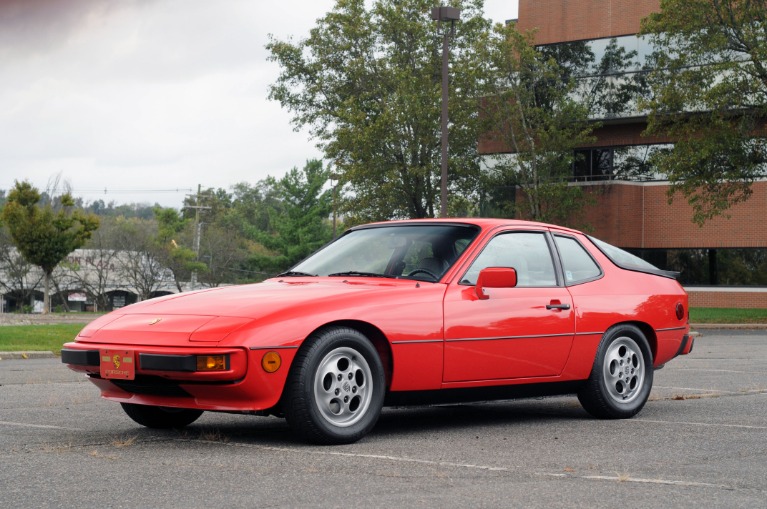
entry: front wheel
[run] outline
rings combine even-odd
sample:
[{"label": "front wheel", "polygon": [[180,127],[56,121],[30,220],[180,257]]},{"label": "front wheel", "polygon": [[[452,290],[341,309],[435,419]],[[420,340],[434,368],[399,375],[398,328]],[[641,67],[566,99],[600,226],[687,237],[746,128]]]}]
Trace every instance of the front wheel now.
[{"label": "front wheel", "polygon": [[309,441],[322,444],[342,444],[355,442],[367,434],[377,422],[383,404],[385,385],[384,369],[375,347],[366,337],[356,330],[344,327],[334,327],[320,332],[308,338],[305,347],[298,353],[288,379],[283,405],[287,421],[294,431]]},{"label": "front wheel", "polygon": [[608,419],[629,418],[635,415],[642,409],[648,398],[652,387],[653,376],[652,357],[648,343],[643,333],[637,327],[630,325],[620,325],[607,331],[601,340],[591,374],[586,384],[577,395],[585,411],[596,417]]},{"label": "front wheel", "polygon": [[122,408],[129,417],[137,423],[150,428],[161,429],[182,428],[190,424],[196,420],[202,415],[203,411],[199,410],[143,405],[125,403],[121,403]]}]

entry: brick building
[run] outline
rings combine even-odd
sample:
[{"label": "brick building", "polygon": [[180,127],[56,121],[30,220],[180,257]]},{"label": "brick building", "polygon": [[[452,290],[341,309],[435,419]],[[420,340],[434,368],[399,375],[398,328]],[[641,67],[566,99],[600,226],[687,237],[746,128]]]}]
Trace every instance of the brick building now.
[{"label": "brick building", "polygon": [[[733,207],[726,217],[716,217],[700,227],[691,222],[692,210],[682,196],[669,205],[667,197],[668,185],[662,175],[639,179],[621,178],[616,168],[629,157],[644,156],[658,147],[669,146],[672,140],[640,136],[646,127],[646,118],[633,107],[620,112],[607,112],[597,116],[602,125],[595,133],[597,142],[580,150],[583,161],[574,167],[573,184],[584,186],[595,198],[595,204],[587,207],[584,219],[596,237],[636,253],[663,268],[682,270],[681,280],[690,294],[691,306],[763,308],[767,306],[767,181],[756,182],[750,199]],[[659,8],[660,0],[519,0],[519,31],[537,29],[535,42],[539,45],[582,44],[591,49],[596,56],[613,42],[637,54],[637,71],[641,66],[643,56],[649,52],[649,44],[638,35],[641,19]],[[486,155],[509,152],[495,142],[481,141],[479,150]]]}]

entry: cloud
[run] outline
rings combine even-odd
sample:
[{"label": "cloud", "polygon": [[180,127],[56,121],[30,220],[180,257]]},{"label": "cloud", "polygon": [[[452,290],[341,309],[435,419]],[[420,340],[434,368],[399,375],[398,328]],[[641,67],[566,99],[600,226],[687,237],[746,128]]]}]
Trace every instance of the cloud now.
[{"label": "cloud", "polygon": [[29,57],[65,46],[81,32],[104,22],[109,16],[125,9],[135,8],[154,0],[125,0],[118,2],[106,2],[95,0],[0,0],[0,61],[24,56]]},{"label": "cloud", "polygon": [[[59,174],[73,185],[74,191],[98,189],[149,189],[204,186],[226,188],[240,181],[256,182],[270,174],[277,176],[319,154],[305,134],[292,132],[288,114],[266,99],[268,84],[276,78],[277,66],[266,61],[266,32],[296,29],[277,7],[264,9],[264,3],[241,0],[214,2],[199,0],[122,0],[116,3],[91,0],[0,0],[0,167],[0,189],[10,188],[15,180],[28,179],[41,188],[51,176]],[[184,193],[167,199],[167,205],[180,204]],[[151,202],[155,196],[137,196],[126,199]]]},{"label": "cloud", "polygon": [[[103,190],[194,188],[198,186],[227,189],[238,181],[254,183],[270,175],[279,177],[292,167],[302,167],[308,159],[322,156],[306,132],[293,132],[289,113],[267,98],[268,87],[277,77],[280,69],[266,58],[267,33],[281,39],[304,39],[317,21],[335,5],[336,0],[218,0],[0,0],[0,189],[9,189],[15,180],[27,179],[42,189],[51,177],[60,174],[87,201],[94,199],[145,202],[160,200],[164,206],[180,206],[185,194],[103,194]],[[102,189],[101,195],[87,193]]]}]

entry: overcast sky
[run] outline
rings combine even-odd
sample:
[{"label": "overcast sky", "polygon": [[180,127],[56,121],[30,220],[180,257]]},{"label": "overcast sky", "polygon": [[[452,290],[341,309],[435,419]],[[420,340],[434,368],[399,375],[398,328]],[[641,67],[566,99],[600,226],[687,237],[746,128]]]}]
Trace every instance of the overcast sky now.
[{"label": "overcast sky", "polygon": [[[322,157],[306,132],[293,132],[289,114],[276,102],[267,100],[268,86],[275,81],[280,68],[266,60],[267,34],[273,34],[279,39],[304,39],[317,20],[333,7],[335,0],[0,0],[0,189],[9,190],[16,180],[27,180],[43,191],[58,176],[72,186],[73,194],[89,202],[101,199],[118,203],[156,203],[179,208],[185,195],[198,186],[228,189],[237,182],[255,183],[269,175],[279,177],[292,167],[302,167],[308,159]],[[517,17],[517,0],[485,0],[485,15],[497,22]]]}]

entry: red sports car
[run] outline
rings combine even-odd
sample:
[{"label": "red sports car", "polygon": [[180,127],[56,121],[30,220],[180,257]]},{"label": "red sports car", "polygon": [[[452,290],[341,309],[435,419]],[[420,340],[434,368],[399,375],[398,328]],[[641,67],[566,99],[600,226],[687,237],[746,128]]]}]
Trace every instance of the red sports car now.
[{"label": "red sports car", "polygon": [[374,426],[384,405],[497,399],[575,393],[589,414],[601,418],[628,418],[640,411],[649,397],[655,368],[692,349],[688,318],[688,297],[672,273],[659,269],[626,252],[577,231],[552,225],[512,220],[450,219],[385,222],[355,227],[289,271],[259,284],[208,289],[149,300],[109,313],[82,329],[75,341],[63,346],[62,361],[74,370],[86,373],[106,399],[117,401],[134,421],[144,426],[164,428],[188,426],[205,411],[284,415],[297,434],[316,443],[351,443],[365,436]]}]

